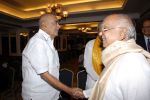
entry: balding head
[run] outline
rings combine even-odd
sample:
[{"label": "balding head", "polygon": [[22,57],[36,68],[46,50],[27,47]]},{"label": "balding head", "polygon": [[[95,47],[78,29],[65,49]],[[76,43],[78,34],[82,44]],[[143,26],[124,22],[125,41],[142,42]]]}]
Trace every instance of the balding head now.
[{"label": "balding head", "polygon": [[136,33],[135,34],[135,29],[131,20],[130,17],[126,16],[128,15],[120,14],[114,14],[107,16],[102,23],[101,28],[100,26],[101,30],[99,33],[99,34],[102,38],[103,42],[103,47],[106,47],[113,43],[113,42],[118,41],[126,41],[132,38],[134,38]]},{"label": "balding head", "polygon": [[106,20],[107,21],[111,21],[112,22],[112,26],[115,27],[123,27],[127,29],[126,33],[128,37],[128,39],[135,38],[136,34],[135,28],[130,17],[128,15],[124,14],[114,14],[107,16],[104,20],[104,24]]},{"label": "balding head", "polygon": [[41,16],[39,22],[39,28],[41,29],[49,35],[51,35],[49,36],[53,38],[58,35],[58,31],[60,27],[57,20],[56,16],[55,16],[51,14],[45,14]]},{"label": "balding head", "polygon": [[41,16],[39,22],[39,27],[42,28],[45,22],[46,24],[48,20],[52,20],[56,17],[54,15],[50,14],[45,14]]}]

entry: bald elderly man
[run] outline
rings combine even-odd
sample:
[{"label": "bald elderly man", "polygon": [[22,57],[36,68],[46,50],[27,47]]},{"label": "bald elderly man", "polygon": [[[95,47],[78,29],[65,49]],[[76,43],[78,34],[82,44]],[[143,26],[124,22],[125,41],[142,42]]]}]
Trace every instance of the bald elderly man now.
[{"label": "bald elderly man", "polygon": [[53,44],[54,40],[54,38],[58,35],[58,31],[60,27],[58,23],[57,19],[54,15],[50,14],[45,14],[40,17],[39,24],[39,31],[30,39],[22,53],[22,71],[23,75],[22,90],[22,94],[23,100],[58,100],[59,96],[59,90],[65,91],[67,93],[76,98],[78,98],[79,97],[74,94],[80,94],[81,90],[77,88],[72,88],[68,87],[59,81],[59,68],[60,64],[59,63],[59,59],[58,54]]}]

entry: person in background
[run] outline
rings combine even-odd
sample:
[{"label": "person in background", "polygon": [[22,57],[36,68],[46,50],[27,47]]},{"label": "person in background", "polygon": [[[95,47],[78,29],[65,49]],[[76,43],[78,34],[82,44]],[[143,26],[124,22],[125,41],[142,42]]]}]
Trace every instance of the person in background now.
[{"label": "person in background", "polygon": [[79,55],[78,62],[79,66],[79,70],[84,70],[83,62],[84,60],[84,48],[81,49],[81,54]]},{"label": "person in background", "polygon": [[87,43],[85,47],[84,58],[84,66],[86,70],[87,74],[86,86],[84,91],[83,92],[83,98],[89,98],[90,95],[93,87],[96,81],[97,81],[102,70],[101,54],[101,46],[100,48],[101,41],[99,37],[98,37],[95,39],[91,40]]},{"label": "person in background", "polygon": [[135,39],[136,32],[133,24],[131,18],[124,14],[111,14],[104,19],[101,25],[101,30],[99,33],[100,37],[102,37],[103,45],[104,49],[102,52],[102,61],[105,67],[99,79],[96,83],[93,90],[89,100],[150,100],[150,54],[141,47],[140,46],[136,44]]},{"label": "person in background", "polygon": [[3,68],[7,68],[8,66],[8,62],[4,62],[2,65]]},{"label": "person in background", "polygon": [[146,18],[145,17],[142,21],[142,35],[137,36],[137,41],[136,39],[137,44],[138,44],[144,48],[146,50],[150,52],[150,19]]},{"label": "person in background", "polygon": [[74,94],[80,94],[81,91],[82,93],[81,89],[77,88],[71,88],[65,85],[59,81],[59,68],[60,64],[59,63],[59,59],[58,54],[53,44],[54,40],[54,38],[58,35],[58,31],[60,27],[57,20],[56,16],[55,16],[51,14],[45,14],[40,17],[39,24],[39,31],[30,39],[22,53],[22,71],[23,75],[22,90],[22,94],[23,100],[58,100],[59,96],[59,90],[65,91],[65,92],[76,98],[80,97]]}]

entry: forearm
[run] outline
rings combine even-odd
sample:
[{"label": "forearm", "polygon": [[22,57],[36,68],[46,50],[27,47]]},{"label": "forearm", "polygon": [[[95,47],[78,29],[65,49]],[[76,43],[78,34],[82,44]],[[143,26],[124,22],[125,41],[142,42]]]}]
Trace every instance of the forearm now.
[{"label": "forearm", "polygon": [[62,83],[57,79],[53,76],[51,75],[47,72],[41,74],[41,78],[43,79],[55,88],[56,88],[60,90],[64,91],[69,94],[71,94],[72,93],[71,88],[67,86]]}]

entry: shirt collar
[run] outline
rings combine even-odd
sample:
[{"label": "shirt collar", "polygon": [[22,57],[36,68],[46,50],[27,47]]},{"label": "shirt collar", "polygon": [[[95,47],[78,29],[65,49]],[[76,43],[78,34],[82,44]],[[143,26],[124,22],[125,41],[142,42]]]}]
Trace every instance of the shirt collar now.
[{"label": "shirt collar", "polygon": [[39,29],[38,33],[41,33],[43,35],[47,42],[48,38],[49,39],[52,41],[54,40],[52,39],[51,39],[49,35],[44,31],[41,29]]},{"label": "shirt collar", "polygon": [[144,37],[146,40],[150,38],[144,35]]}]

